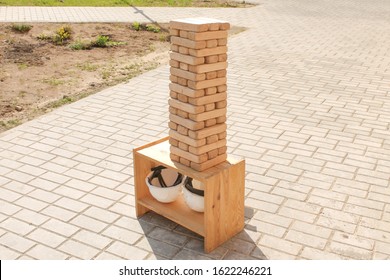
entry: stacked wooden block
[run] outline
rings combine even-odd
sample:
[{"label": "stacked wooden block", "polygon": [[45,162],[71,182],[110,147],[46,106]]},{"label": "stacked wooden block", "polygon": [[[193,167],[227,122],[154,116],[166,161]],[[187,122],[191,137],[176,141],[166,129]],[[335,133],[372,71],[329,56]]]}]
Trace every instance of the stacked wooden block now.
[{"label": "stacked wooden block", "polygon": [[212,19],[200,18],[170,21],[171,46],[170,61],[170,98],[169,102],[170,118],[170,141],[171,147],[170,152],[171,160],[182,164],[198,171],[202,171],[225,161],[227,157],[226,150],[226,126],[227,88],[226,84],[227,54],[227,40],[229,23]]}]

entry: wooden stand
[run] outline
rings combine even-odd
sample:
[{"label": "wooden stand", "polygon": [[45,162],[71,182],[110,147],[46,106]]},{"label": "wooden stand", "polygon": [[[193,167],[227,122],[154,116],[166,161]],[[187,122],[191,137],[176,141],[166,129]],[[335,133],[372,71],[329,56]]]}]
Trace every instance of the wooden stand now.
[{"label": "wooden stand", "polygon": [[[228,157],[227,161],[201,172],[198,172],[181,164],[172,162],[170,158],[170,150],[169,137],[159,140],[133,150],[135,185],[136,211],[137,218],[151,210],[204,237],[204,250],[208,253],[241,231],[244,226],[244,196],[245,174],[245,160]],[[157,201],[152,197],[146,184],[145,179],[153,166],[163,165],[203,183],[205,187],[205,208],[204,213],[199,213],[188,208],[182,196],[172,203],[161,203]]]}]

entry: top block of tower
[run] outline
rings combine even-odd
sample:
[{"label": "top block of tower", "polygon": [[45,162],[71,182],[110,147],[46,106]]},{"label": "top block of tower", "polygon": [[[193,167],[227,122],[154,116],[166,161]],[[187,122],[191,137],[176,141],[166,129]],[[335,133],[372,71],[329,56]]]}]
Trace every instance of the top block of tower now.
[{"label": "top block of tower", "polygon": [[178,29],[187,31],[198,32],[215,31],[222,30],[226,30],[230,29],[230,23],[225,21],[222,21],[214,19],[206,18],[185,18],[187,19],[183,19],[175,20],[170,22],[170,28],[174,29]]}]

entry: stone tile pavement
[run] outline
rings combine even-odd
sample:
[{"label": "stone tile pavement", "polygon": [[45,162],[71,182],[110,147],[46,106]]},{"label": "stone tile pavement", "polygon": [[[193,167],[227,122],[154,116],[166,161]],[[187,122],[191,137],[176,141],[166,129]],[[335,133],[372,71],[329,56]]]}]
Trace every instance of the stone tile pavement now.
[{"label": "stone tile pavement", "polygon": [[160,22],[190,16],[206,16],[229,20],[233,25],[246,26],[248,30],[230,38],[229,46],[228,109],[228,137],[229,153],[246,158],[246,230],[209,254],[204,254],[202,238],[151,212],[139,220],[135,218],[134,201],[132,148],[167,135],[168,66],[164,66],[55,111],[0,135],[0,259],[390,259],[390,32],[390,1],[338,0],[263,0],[259,6],[248,9],[201,9],[143,8],[137,14],[133,8],[20,8],[0,7],[0,21],[128,21],[149,18]]}]

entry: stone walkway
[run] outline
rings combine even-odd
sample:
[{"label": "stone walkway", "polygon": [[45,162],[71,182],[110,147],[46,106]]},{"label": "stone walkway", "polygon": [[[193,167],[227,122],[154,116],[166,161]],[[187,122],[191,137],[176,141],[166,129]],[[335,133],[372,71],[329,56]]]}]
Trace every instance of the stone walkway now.
[{"label": "stone walkway", "polygon": [[132,149],[167,135],[168,66],[164,66],[27,123],[0,135],[0,259],[356,259],[390,259],[390,5],[390,1],[372,0],[263,0],[259,6],[247,9],[103,8],[22,8],[0,7],[0,21],[143,21],[147,19],[161,22],[184,17],[205,16],[228,20],[234,25],[245,26],[248,30],[230,38],[229,44],[228,111],[228,137],[229,153],[246,158],[246,230],[208,255],[204,253],[202,239],[183,228],[155,214],[148,214],[139,220],[135,219]]}]

